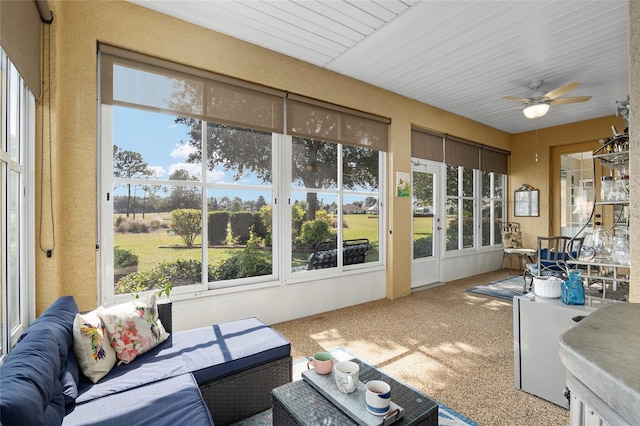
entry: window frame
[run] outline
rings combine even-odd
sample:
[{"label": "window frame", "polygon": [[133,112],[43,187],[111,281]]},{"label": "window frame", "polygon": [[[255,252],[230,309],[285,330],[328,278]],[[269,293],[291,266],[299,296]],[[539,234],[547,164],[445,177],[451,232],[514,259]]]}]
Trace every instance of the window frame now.
[{"label": "window frame", "polygon": [[[0,198],[1,213],[0,220],[0,243],[2,255],[2,262],[0,278],[0,321],[2,328],[0,332],[0,362],[9,352],[31,320],[35,318],[35,211],[35,160],[35,97],[6,53],[0,47],[0,102],[1,122],[0,171],[1,175]],[[17,155],[12,156],[9,148],[11,127],[10,121],[16,119]],[[13,237],[19,246],[14,263],[17,267],[17,271],[11,271],[9,242]],[[8,177],[11,172],[18,173],[18,199],[14,196],[8,182]],[[13,297],[18,297],[18,302],[15,325],[9,322],[9,304],[13,301]],[[11,229],[8,216],[12,206],[18,211],[17,226]],[[14,77],[17,91],[13,94],[9,82]],[[12,95],[18,98],[14,100],[18,110],[12,108],[9,99]],[[11,281],[12,275],[17,278],[17,283]]]},{"label": "window frame", "polygon": [[[291,270],[291,195],[294,190],[308,190],[304,188],[291,188],[291,159],[292,139],[283,124],[283,134],[276,131],[278,124],[274,122],[273,127],[256,129],[272,133],[272,179],[270,189],[273,195],[272,206],[272,274],[268,275],[209,282],[206,278],[208,262],[206,250],[203,246],[201,283],[183,287],[173,287],[171,298],[192,298],[287,284],[360,271],[364,268],[379,268],[384,265],[384,225],[383,204],[386,188],[386,153],[365,144],[361,147],[373,149],[378,153],[378,188],[375,194],[379,202],[378,225],[378,260],[360,265],[342,265],[329,271],[308,271],[313,273],[295,277]],[[112,134],[113,114],[110,110],[115,105],[182,116],[181,112],[141,104],[117,98],[119,92],[114,95],[114,72],[101,65],[101,52],[99,48],[98,55],[98,159],[98,246],[100,250],[98,257],[98,304],[109,305],[132,297],[124,294],[115,294],[113,249],[114,245],[113,231],[113,201],[108,199],[113,187],[113,153],[114,139]],[[134,63],[133,67],[136,71],[151,69],[156,72],[168,63],[149,57],[147,63],[136,62],[147,58],[130,52],[125,54],[124,64]],[[202,239],[206,240],[209,189],[216,188],[205,177],[197,185],[202,188]],[[170,65],[167,76],[172,77],[189,78],[191,70],[200,78],[207,78],[213,74],[176,64]],[[361,191],[347,191],[342,188],[342,166],[339,160],[337,165],[339,188],[328,192],[339,194],[337,202],[342,203],[344,196],[358,195],[367,196]],[[106,65],[115,64],[118,49],[108,48]],[[257,86],[218,76],[223,80],[243,87],[244,92]],[[185,114],[199,121],[206,127],[207,121],[219,122],[209,117]],[[250,129],[251,125],[220,121],[219,123]],[[372,119],[365,113],[355,113],[356,121]],[[152,180],[154,185],[169,184],[164,180]],[[384,123],[385,119],[379,119],[373,128],[380,130],[380,123]],[[103,85],[107,91],[106,102],[102,100]],[[202,161],[203,177],[207,169],[207,161]],[[207,143],[203,141],[203,160],[205,157]],[[335,141],[330,142],[339,146],[342,159],[342,144]],[[357,141],[350,140],[348,145],[358,145]],[[348,109],[344,108],[338,112],[348,114]],[[338,218],[342,224],[342,210]],[[235,184],[233,188],[243,188]],[[376,138],[382,138],[378,132]]]},{"label": "window frame", "polygon": [[[445,171],[443,187],[445,196],[444,203],[445,212],[447,209],[447,200],[457,200],[458,210],[458,219],[463,218],[464,214],[462,207],[464,201],[473,201],[473,244],[469,247],[464,247],[463,220],[458,220],[458,248],[454,249],[447,249],[447,239],[445,231],[444,252],[443,257],[451,257],[462,254],[491,249],[501,246],[501,242],[498,238],[495,233],[490,231],[491,239],[491,243],[487,245],[483,245],[482,234],[483,218],[482,214],[483,204],[486,200],[490,200],[491,210],[491,214],[489,218],[490,226],[495,228],[494,207],[496,201],[502,201],[501,213],[503,222],[506,217],[506,181],[507,175],[501,173],[484,171],[477,169],[472,169],[473,181],[473,196],[463,195],[463,177],[465,167],[452,164],[442,163]],[[449,195],[447,190],[448,186],[448,167],[457,167],[458,175],[458,195]],[[482,172],[490,173],[492,197],[484,197],[482,189]],[[501,177],[502,193],[501,197],[496,196],[495,191],[495,177],[499,175]]]}]

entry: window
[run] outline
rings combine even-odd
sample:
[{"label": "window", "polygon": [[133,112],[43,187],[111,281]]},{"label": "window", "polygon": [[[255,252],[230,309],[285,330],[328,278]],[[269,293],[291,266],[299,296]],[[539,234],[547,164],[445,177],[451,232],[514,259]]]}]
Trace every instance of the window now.
[{"label": "window", "polygon": [[446,183],[447,187],[446,196],[446,250],[449,251],[474,247],[474,223],[476,215],[474,211],[475,199],[474,195],[475,179],[474,170],[460,166],[447,165]]},{"label": "window", "polygon": [[[132,294],[172,283],[173,292],[209,290],[275,281],[286,282],[287,277],[316,276],[300,274],[315,269],[312,257],[319,243],[325,244],[323,255],[334,254],[335,264],[329,264],[329,274],[380,263],[380,182],[383,171],[387,125],[364,114],[352,113],[294,96],[287,102],[290,136],[284,132],[285,93],[101,45],[100,61],[101,133],[100,157],[101,191],[100,220],[102,303],[108,304]],[[352,245],[367,252],[355,261],[346,255],[357,250]]]},{"label": "window", "polygon": [[33,221],[29,213],[33,205],[33,187],[32,152],[35,124],[34,118],[35,100],[19,73],[4,51],[0,48],[0,113],[1,139],[0,160],[0,200],[1,212],[0,241],[2,257],[0,299],[0,359],[7,354],[27,324],[28,295],[33,274],[33,266],[29,260],[33,258],[33,245],[28,243],[33,235]]},{"label": "window", "polygon": [[[412,156],[423,159],[443,163],[446,171],[445,209],[446,251],[451,252],[476,248],[489,247],[501,244],[501,227],[505,212],[505,195],[508,152],[451,136],[420,129],[412,128]],[[431,186],[420,173],[414,173],[414,190],[418,187],[421,191]],[[428,196],[426,200],[414,200],[414,215],[424,213],[424,205],[429,203]]]},{"label": "window", "polygon": [[501,231],[505,206],[503,201],[506,176],[500,173],[481,171],[482,191],[482,198],[481,215],[482,219],[481,224],[482,246],[489,246],[502,243]]},{"label": "window", "polygon": [[[500,173],[473,170],[460,166],[447,165],[447,185],[446,208],[447,221],[446,246],[447,251],[461,250],[479,246],[483,247],[501,244],[501,225],[503,220],[505,205],[504,201],[506,176]],[[480,232],[477,238],[474,231],[479,225]],[[473,192],[478,185],[481,185],[477,192]],[[475,210],[478,204],[480,211]],[[481,196],[473,195],[477,193]]]},{"label": "window", "polygon": [[381,224],[379,220],[379,190],[381,153],[375,149],[345,145],[305,138],[292,137],[292,174],[291,197],[293,201],[291,218],[292,252],[292,273],[318,269],[337,268],[343,266],[379,261]]}]

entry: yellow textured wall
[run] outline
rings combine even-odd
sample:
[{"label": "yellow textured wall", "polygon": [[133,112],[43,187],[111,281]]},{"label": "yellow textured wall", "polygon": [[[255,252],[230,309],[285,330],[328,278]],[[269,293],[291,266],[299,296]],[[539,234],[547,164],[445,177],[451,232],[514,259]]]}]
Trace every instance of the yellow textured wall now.
[{"label": "yellow textured wall", "polygon": [[[96,49],[100,42],[319,99],[391,118],[387,181],[390,188],[387,203],[387,297],[394,298],[410,295],[411,199],[395,198],[392,189],[397,171],[410,172],[410,128],[412,124],[512,151],[510,165],[509,192],[525,182],[539,188],[541,193],[540,218],[517,218],[523,227],[525,243],[531,244],[537,235],[550,232],[550,150],[552,146],[592,141],[609,135],[613,117],[539,130],[537,134],[539,162],[533,162],[536,153],[535,132],[510,135],[437,109],[296,60],[122,1],[55,1],[49,2],[56,16],[51,29],[51,51],[52,173],[51,189],[53,194],[56,247],[51,258],[38,250],[36,257],[36,309],[40,312],[61,294],[73,294],[83,310],[95,308],[97,302],[96,203],[96,111]],[[36,180],[43,173],[48,174],[47,155],[44,169],[40,168],[41,139],[37,137]],[[41,203],[47,207],[49,187],[36,193],[37,212]],[[53,226],[45,220],[42,234],[48,242],[53,236]],[[47,114],[50,108],[46,91],[42,106]],[[513,205],[510,197],[507,215],[512,219]]]},{"label": "yellow textured wall", "polygon": [[[61,294],[74,294],[82,310],[95,308],[97,297],[96,206],[96,51],[98,42],[104,43],[207,70],[312,97],[391,118],[388,164],[388,182],[392,187],[396,170],[410,172],[410,128],[412,124],[506,149],[510,149],[511,135],[299,61],[122,1],[54,1],[50,2],[55,15],[52,32],[54,38],[52,85],[54,122],[53,141],[54,160],[53,173],[56,249],[51,259],[40,253],[36,257],[37,280],[37,311],[40,312]],[[395,298],[410,294],[410,199],[395,199],[391,190],[387,203],[388,209],[387,297]],[[39,201],[42,196],[38,190],[36,196]]]},{"label": "yellow textured wall", "polygon": [[[551,198],[553,193],[558,188],[551,188],[552,182],[552,148],[564,145],[587,143],[598,143],[598,139],[612,137],[611,125],[615,126],[620,132],[624,127],[622,119],[613,116],[541,129],[513,135],[511,148],[510,169],[508,181],[509,195],[523,184],[528,184],[538,189],[540,198],[539,217],[513,217],[513,197],[510,196],[508,204],[508,216],[511,221],[520,222],[523,236],[523,244],[529,247],[535,247],[537,236],[547,236],[553,234],[551,210],[553,203]],[[535,161],[536,151],[538,155],[538,162]]]}]

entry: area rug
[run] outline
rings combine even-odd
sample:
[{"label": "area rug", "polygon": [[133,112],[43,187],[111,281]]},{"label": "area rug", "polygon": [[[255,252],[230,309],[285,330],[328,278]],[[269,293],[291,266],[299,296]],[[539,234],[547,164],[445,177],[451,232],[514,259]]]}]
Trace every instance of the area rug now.
[{"label": "area rug", "polygon": [[[478,426],[478,424],[465,417],[446,406],[438,402],[439,406],[439,412],[438,426]],[[270,409],[236,423],[230,426],[272,426],[272,415]],[[301,372],[307,369],[307,359],[301,359],[293,362],[293,381],[302,379]],[[354,355],[342,348],[337,348],[330,351],[338,362],[354,358]]]},{"label": "area rug", "polygon": [[474,287],[467,290],[469,292],[480,294],[512,301],[514,296],[521,295],[523,294],[523,279],[522,274],[505,279]]}]

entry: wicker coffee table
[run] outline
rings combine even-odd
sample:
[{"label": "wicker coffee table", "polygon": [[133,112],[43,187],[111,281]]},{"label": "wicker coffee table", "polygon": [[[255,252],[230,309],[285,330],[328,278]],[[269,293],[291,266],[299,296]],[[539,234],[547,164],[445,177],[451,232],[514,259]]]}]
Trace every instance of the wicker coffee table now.
[{"label": "wicker coffee table", "polygon": [[[319,425],[356,425],[360,424],[339,409],[331,402],[304,380],[298,380],[273,389],[272,393],[273,407],[273,426],[304,425],[314,426]],[[390,384],[392,389],[392,401],[404,408],[404,417],[392,424],[395,425],[438,425],[438,404],[422,393],[388,376],[379,370],[356,358],[352,360],[360,365],[360,381],[365,383],[371,380],[382,380]]]}]

